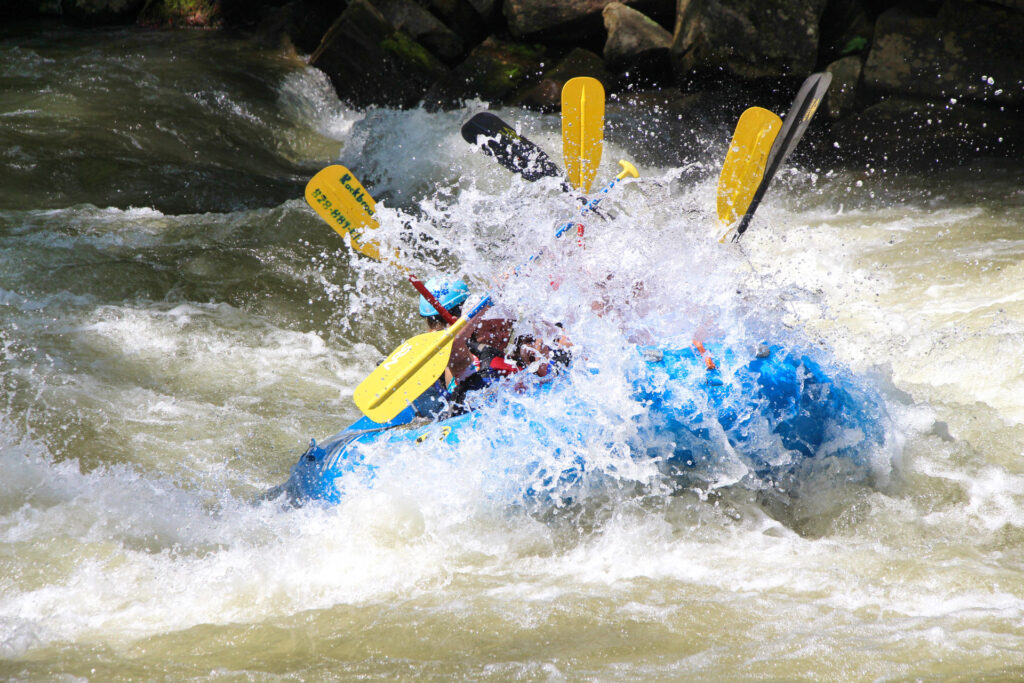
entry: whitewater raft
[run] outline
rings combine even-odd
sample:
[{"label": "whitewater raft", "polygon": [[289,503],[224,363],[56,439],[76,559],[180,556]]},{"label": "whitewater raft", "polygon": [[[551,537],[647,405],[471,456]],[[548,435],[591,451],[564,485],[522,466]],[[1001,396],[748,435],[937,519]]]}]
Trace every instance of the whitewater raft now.
[{"label": "whitewater raft", "polygon": [[[429,458],[454,458],[462,446],[487,450],[493,466],[485,468],[491,478],[509,479],[501,490],[513,489],[513,497],[534,498],[542,491],[564,492],[586,479],[589,470],[601,468],[587,454],[601,451],[602,442],[636,462],[654,464],[665,477],[684,478],[712,471],[724,458],[741,463],[748,475],[765,479],[782,477],[810,461],[838,458],[861,464],[885,441],[885,412],[880,398],[843,370],[831,367],[829,372],[809,356],[778,346],[759,345],[741,349],[709,345],[703,354],[692,346],[677,348],[635,347],[636,362],[621,380],[630,384],[630,412],[614,421],[594,410],[596,397],[587,393],[588,382],[573,378],[575,373],[600,374],[594,367],[574,367],[551,382],[513,380],[490,387],[476,399],[478,409],[442,420],[424,420],[410,406],[388,424],[378,424],[364,417],[324,442],[313,441],[292,469],[290,479],[276,490],[298,504],[311,500],[337,504],[350,491],[374,487],[386,467]],[[538,407],[558,404],[557,416]],[[389,460],[388,453],[401,453]]]}]

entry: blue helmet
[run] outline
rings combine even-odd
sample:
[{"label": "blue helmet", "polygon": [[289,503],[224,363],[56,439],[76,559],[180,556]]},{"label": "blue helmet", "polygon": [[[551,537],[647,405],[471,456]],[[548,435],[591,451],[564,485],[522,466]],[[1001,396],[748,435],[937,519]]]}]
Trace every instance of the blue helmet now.
[{"label": "blue helmet", "polygon": [[[457,306],[463,303],[469,297],[469,288],[463,280],[457,279],[453,281],[442,278],[432,278],[426,282],[426,287],[444,308],[450,311]],[[431,303],[427,301],[425,297],[421,296],[419,302],[419,312],[422,317],[430,317],[439,314]]]}]

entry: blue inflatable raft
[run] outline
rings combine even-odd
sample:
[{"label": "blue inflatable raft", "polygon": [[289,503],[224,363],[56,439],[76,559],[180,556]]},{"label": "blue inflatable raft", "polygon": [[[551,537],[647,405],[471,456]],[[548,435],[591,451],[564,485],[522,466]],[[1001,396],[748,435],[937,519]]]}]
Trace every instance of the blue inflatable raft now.
[{"label": "blue inflatable raft", "polygon": [[[626,414],[609,415],[594,408],[599,397],[587,395],[586,376],[600,373],[581,362],[550,382],[503,381],[477,394],[475,410],[442,420],[426,421],[409,408],[385,425],[364,418],[321,443],[313,442],[292,469],[290,480],[270,493],[275,496],[285,493],[294,505],[310,501],[339,502],[350,491],[373,487],[390,461],[386,454],[397,451],[403,461],[419,458],[455,458],[462,447],[485,448],[491,455],[490,477],[507,479],[500,488],[515,498],[568,500],[592,471],[610,467],[587,455],[606,448],[634,462],[655,466],[659,476],[685,482],[713,476],[723,459],[740,464],[745,476],[769,481],[791,475],[808,463],[837,457],[861,466],[884,443],[886,416],[881,398],[840,369],[829,373],[810,357],[781,347],[762,345],[742,352],[725,346],[707,346],[716,367],[710,369],[696,348],[635,347],[635,361],[618,381],[627,382],[630,407]],[[538,407],[558,404],[557,416]]]}]

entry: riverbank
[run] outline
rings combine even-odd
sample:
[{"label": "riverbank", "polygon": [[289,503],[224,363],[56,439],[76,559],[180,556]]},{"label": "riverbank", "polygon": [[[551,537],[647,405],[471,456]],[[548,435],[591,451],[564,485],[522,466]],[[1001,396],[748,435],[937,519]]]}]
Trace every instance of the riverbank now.
[{"label": "riverbank", "polygon": [[956,166],[982,157],[1020,158],[1024,152],[1024,57],[1018,47],[1024,34],[1024,8],[1019,1],[897,3],[886,0],[792,0],[777,3],[680,0],[642,0],[627,3],[572,0],[354,0],[343,4],[313,0],[247,2],[202,0],[20,0],[6,5],[4,21],[47,18],[80,27],[124,23],[157,28],[198,27],[245,32],[266,45],[292,48],[328,75],[341,100],[355,107],[424,107],[432,111],[461,108],[470,99],[543,111],[557,110],[561,84],[575,76],[592,76],[605,83],[613,107],[608,134],[630,136],[615,126],[614,105],[630,107],[647,126],[632,142],[660,164],[687,159],[686,149],[708,138],[726,138],[743,108],[757,104],[783,114],[804,76],[825,69],[833,74],[832,86],[812,130],[817,144],[801,146],[804,164],[894,169]]}]

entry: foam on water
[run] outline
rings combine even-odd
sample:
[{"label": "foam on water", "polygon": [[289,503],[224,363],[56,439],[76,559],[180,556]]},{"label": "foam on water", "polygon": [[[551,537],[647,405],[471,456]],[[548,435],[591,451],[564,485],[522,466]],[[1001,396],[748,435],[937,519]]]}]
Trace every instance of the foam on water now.
[{"label": "foam on water", "polygon": [[[106,657],[149,675],[209,675],[211,670],[338,675],[473,677],[728,677],[876,677],[948,672],[943,661],[984,672],[1018,666],[1024,591],[1020,570],[1024,396],[1021,390],[1020,191],[998,174],[931,182],[794,169],[780,176],[739,247],[716,241],[714,158],[683,168],[642,168],[641,180],[620,184],[586,225],[585,246],[552,235],[580,206],[551,179],[526,184],[462,141],[458,128],[469,112],[350,111],[334,99],[322,74],[282,62],[273,88],[230,87],[221,76],[181,91],[162,66],[142,82],[276,154],[260,166],[272,176],[295,174],[287,200],[266,208],[195,210],[192,194],[178,211],[107,206],[111,199],[54,194],[24,209],[24,196],[0,213],[0,340],[4,354],[0,374],[0,659],[8,676],[89,675],[88,663]],[[383,354],[421,329],[411,290],[395,268],[353,255],[298,199],[304,175],[281,161],[312,169],[339,160],[355,172],[379,201],[380,241],[421,279],[442,272],[461,274],[479,294],[493,286],[503,309],[523,322],[561,321],[579,350],[573,381],[590,398],[584,406],[568,395],[519,396],[483,409],[494,430],[469,433],[456,451],[437,443],[372,453],[382,473],[372,490],[355,486],[340,506],[293,509],[253,499],[283,479],[310,437],[324,438],[357,418],[349,394]],[[749,462],[724,447],[716,466],[680,486],[628,450],[644,420],[626,379],[642,363],[636,343],[688,344],[694,336],[735,346],[766,340],[803,351],[885,400],[887,442],[856,469],[833,457],[782,493],[757,484]],[[550,153],[560,148],[558,118],[511,109],[497,112]],[[39,47],[2,48],[0,77],[32,80],[45,76]],[[303,669],[263,641],[275,628],[306,635],[313,643]],[[142,145],[165,168],[179,168],[181,131],[167,131],[163,145]],[[602,188],[632,150],[608,143],[595,185]],[[575,440],[556,428],[569,412],[588,424],[588,440]],[[547,429],[527,433],[502,407],[534,414]],[[106,58],[103,50],[81,55],[70,78]],[[583,479],[559,479],[577,456],[588,465]],[[546,253],[515,278],[498,277],[542,249]],[[213,144],[205,161],[221,165],[232,156]],[[113,81],[129,84],[138,74],[115,64]],[[75,97],[89,99],[87,81],[76,81]],[[518,444],[496,453],[496,436]],[[156,196],[162,185],[131,196]]]}]

